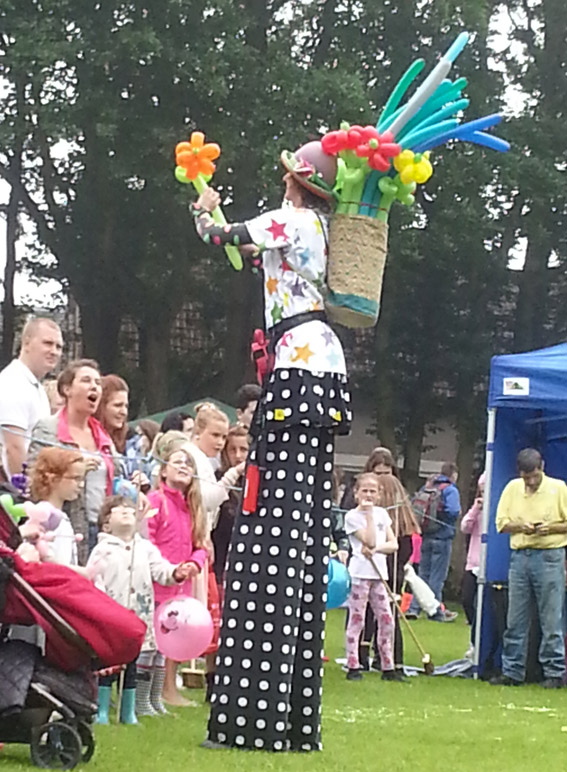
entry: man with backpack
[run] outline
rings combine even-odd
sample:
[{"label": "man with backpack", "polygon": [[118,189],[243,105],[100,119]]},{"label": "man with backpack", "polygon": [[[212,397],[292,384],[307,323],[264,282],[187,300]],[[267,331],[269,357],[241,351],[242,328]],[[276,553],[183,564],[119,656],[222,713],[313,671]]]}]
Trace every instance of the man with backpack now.
[{"label": "man with backpack", "polygon": [[[442,466],[440,475],[430,477],[425,484],[415,495],[412,502],[415,513],[421,526],[423,539],[419,575],[431,588],[437,600],[441,603],[443,587],[448,573],[453,541],[456,531],[456,523],[461,511],[460,495],[456,483],[458,472],[456,465],[452,462],[445,462]],[[434,615],[429,617],[432,621],[445,622],[452,622],[459,614],[440,608]],[[417,619],[421,610],[418,602],[414,599],[406,616],[411,619]]]}]

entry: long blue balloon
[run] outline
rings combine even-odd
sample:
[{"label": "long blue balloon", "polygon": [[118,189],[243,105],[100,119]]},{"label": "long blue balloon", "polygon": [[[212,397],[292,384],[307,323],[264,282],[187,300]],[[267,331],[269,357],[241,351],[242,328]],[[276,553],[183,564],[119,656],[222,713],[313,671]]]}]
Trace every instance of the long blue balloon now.
[{"label": "long blue balloon", "polygon": [[372,203],[374,195],[378,185],[378,181],[381,175],[377,170],[373,170],[368,176],[365,183],[361,200],[361,205],[360,214],[370,215],[371,213],[369,207]]},{"label": "long blue balloon", "polygon": [[[437,90],[433,96],[429,98],[419,111],[403,129],[403,134],[406,135],[411,131],[418,127],[433,114],[441,108],[443,108],[453,101],[461,99],[461,93],[463,86],[460,85],[460,80],[453,83],[447,79]],[[444,88],[445,84],[449,85]]]},{"label": "long blue balloon", "polygon": [[377,123],[377,128],[381,134],[388,130],[390,126],[396,118],[396,117],[402,113],[405,108],[405,105],[400,106],[391,115],[384,120]]},{"label": "long blue balloon", "polygon": [[470,105],[470,99],[464,98],[449,103],[441,109],[434,113],[433,113],[420,124],[420,128],[426,128],[426,127],[434,124],[454,115],[458,112],[464,111]]},{"label": "long blue balloon", "polygon": [[501,152],[506,152],[510,150],[510,143],[498,137],[482,132],[474,132],[470,135],[466,135],[460,138],[462,141],[469,141],[479,145],[485,146],[491,149]]},{"label": "long blue balloon", "polygon": [[452,62],[454,62],[460,54],[467,44],[470,37],[469,33],[465,32],[462,32],[453,43],[443,57]]},{"label": "long blue balloon", "polygon": [[446,120],[432,126],[416,130],[407,135],[404,140],[398,140],[404,148],[410,148],[415,145],[435,139],[438,136],[443,135],[452,129],[458,127],[459,122],[456,118],[450,120]]},{"label": "long blue balloon", "polygon": [[398,82],[391,93],[382,111],[379,122],[387,120],[397,109],[402,99],[412,83],[425,67],[425,60],[418,59],[411,63]]},{"label": "long blue balloon", "polygon": [[438,62],[422,84],[408,101],[403,112],[391,123],[391,131],[396,139],[409,122],[435,93],[450,71],[453,63],[468,42],[469,34],[463,31],[457,38]]},{"label": "long blue balloon", "polygon": [[[433,125],[440,123],[444,120],[451,117],[457,112],[465,110],[471,102],[467,99],[461,99],[454,102],[452,102],[423,120],[414,128],[421,130]],[[411,129],[403,133],[397,140],[399,143],[403,144],[405,140],[415,129]]]},{"label": "long blue balloon", "polygon": [[450,130],[434,138],[424,141],[411,149],[417,153],[424,152],[440,145],[452,139],[459,139],[462,137],[492,126],[498,124],[502,120],[502,116],[498,114],[493,114],[462,125],[454,130]]}]

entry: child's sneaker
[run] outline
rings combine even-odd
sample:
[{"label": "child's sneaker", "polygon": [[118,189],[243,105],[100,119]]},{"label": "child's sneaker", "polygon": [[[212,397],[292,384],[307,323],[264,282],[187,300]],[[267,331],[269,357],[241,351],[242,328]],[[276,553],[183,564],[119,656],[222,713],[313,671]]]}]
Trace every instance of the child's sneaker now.
[{"label": "child's sneaker", "polygon": [[363,679],[363,676],[360,670],[361,669],[354,668],[356,669],[348,669],[346,676],[346,680],[353,681],[358,681]]},{"label": "child's sneaker", "polygon": [[382,676],[382,680],[389,681],[406,682],[407,680],[404,675],[402,670],[398,669],[393,670],[383,671]]}]

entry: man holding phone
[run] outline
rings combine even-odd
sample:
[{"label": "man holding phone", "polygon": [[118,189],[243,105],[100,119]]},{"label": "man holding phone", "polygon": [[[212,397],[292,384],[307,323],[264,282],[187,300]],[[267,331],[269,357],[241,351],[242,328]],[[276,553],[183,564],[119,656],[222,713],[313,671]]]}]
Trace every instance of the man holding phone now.
[{"label": "man holding phone", "polygon": [[542,635],[539,651],[539,659],[544,675],[543,687],[558,688],[562,686],[565,673],[565,640],[563,626],[563,612],[565,601],[565,547],[567,543],[567,485],[562,481],[544,475],[542,455],[535,449],[528,448],[520,451],[517,458],[518,478],[509,482],[502,493],[497,510],[496,524],[498,532],[510,534],[511,553],[509,575],[509,592],[507,625],[503,640],[502,675],[492,680],[493,685],[520,685],[524,682],[530,617],[531,596],[535,598]]}]

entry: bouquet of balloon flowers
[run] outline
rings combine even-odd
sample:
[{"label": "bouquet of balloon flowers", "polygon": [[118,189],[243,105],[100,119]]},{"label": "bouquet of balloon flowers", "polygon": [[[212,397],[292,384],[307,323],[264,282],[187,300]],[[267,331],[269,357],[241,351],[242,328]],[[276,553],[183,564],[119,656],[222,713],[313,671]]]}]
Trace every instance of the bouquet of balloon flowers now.
[{"label": "bouquet of balloon flowers", "polygon": [[327,308],[329,316],[349,327],[364,327],[374,325],[378,317],[382,282],[387,252],[387,226],[390,210],[394,200],[410,206],[414,203],[417,185],[427,182],[433,172],[431,151],[453,140],[466,141],[499,151],[508,151],[510,144],[486,131],[501,121],[499,113],[468,122],[461,121],[470,101],[461,94],[467,82],[464,77],[452,81],[448,76],[454,62],[467,43],[470,35],[463,31],[410,98],[404,101],[406,94],[426,65],[423,59],[414,60],[397,84],[386,103],[375,126],[352,126],[347,123],[323,136],[320,144],[326,153],[337,158],[336,212],[331,221]]}]

